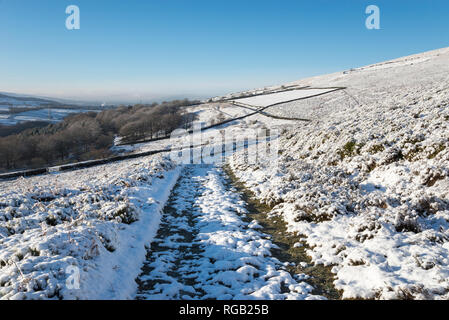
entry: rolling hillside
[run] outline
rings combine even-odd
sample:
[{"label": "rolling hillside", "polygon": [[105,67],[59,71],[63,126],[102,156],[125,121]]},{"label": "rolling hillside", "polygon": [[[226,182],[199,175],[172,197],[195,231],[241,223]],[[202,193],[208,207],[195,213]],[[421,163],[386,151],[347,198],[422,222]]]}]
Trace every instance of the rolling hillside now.
[{"label": "rolling hillside", "polygon": [[[302,80],[293,83],[215,98],[203,104],[189,108],[202,123],[210,124],[218,119],[236,120],[187,137],[198,142],[191,150],[183,136],[131,146],[133,151],[168,150],[159,154],[67,172],[52,172],[46,175],[0,181],[0,299],[7,299],[405,299],[449,299],[449,49],[445,48],[364,67]],[[178,157],[182,144],[195,159],[195,151],[213,161],[196,164],[180,163]],[[276,150],[277,157],[258,157],[256,162],[249,162],[249,158],[264,149]],[[253,142],[254,133],[267,130],[281,134]],[[232,141],[222,141],[221,136],[232,137]]]}]

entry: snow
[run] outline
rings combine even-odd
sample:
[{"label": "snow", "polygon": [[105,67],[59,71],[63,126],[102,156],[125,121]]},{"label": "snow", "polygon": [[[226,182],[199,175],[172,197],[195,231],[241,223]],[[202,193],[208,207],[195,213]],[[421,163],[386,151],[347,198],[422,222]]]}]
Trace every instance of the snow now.
[{"label": "snow", "polygon": [[39,107],[42,105],[46,105],[50,103],[52,102],[50,101],[44,101],[36,100],[32,98],[20,97],[18,99],[13,97],[0,94],[0,104],[5,105],[16,107]]},{"label": "snow", "polygon": [[282,116],[306,116],[313,121],[286,130],[280,140],[280,157],[277,164],[264,163],[250,167],[239,153],[235,154],[229,162],[238,178],[264,202],[273,207],[270,215],[283,217],[290,232],[299,233],[309,246],[308,253],[314,263],[332,266],[336,279],[333,285],[343,291],[343,298],[369,298],[384,299],[403,298],[426,299],[449,299],[449,227],[449,129],[449,49],[446,48],[367,67],[303,80],[293,83],[299,86],[339,86],[347,89],[300,101],[282,104],[269,109],[270,113]]},{"label": "snow", "polygon": [[19,113],[14,114],[0,115],[0,124],[9,125],[16,124],[20,122],[35,121],[45,121],[55,123],[61,121],[66,117],[71,114],[77,113],[94,112],[98,112],[98,110],[74,109],[63,109],[54,108],[50,109],[41,109],[26,111]]},{"label": "snow", "polygon": [[[0,215],[0,298],[5,299],[123,299],[130,298],[138,288],[135,281],[145,257],[145,245],[149,244],[157,231],[160,219],[160,213],[179,174],[180,168],[173,165],[167,157],[155,156],[151,157],[66,173],[55,174],[0,183],[1,192],[0,199],[1,208]],[[80,289],[71,289],[65,284],[71,274],[66,272],[71,265],[80,270]]]},{"label": "snow", "polygon": [[145,281],[157,283],[140,292],[138,298],[143,299],[262,299],[312,299],[323,298],[309,294],[313,287],[304,282],[297,282],[283,267],[280,261],[271,256],[270,250],[276,246],[264,234],[256,230],[261,227],[254,221],[248,223],[243,221],[246,209],[236,190],[226,188],[221,168],[210,165],[187,167],[174,191],[172,206],[176,213],[168,210],[164,223],[169,226],[170,234],[161,233],[155,241],[158,246],[152,248],[152,256],[145,265],[149,270],[140,277],[145,287]]},{"label": "snow", "polygon": [[[257,146],[248,142],[248,149],[231,154],[227,161],[234,174],[262,202],[271,208],[270,217],[282,217],[291,233],[298,236],[296,247],[303,245],[313,264],[323,264],[333,269],[335,288],[342,291],[343,298],[386,299],[406,298],[421,299],[449,299],[449,47],[347,71],[297,81],[286,86],[310,87],[306,89],[279,92],[283,87],[275,86],[226,96],[257,108],[279,103],[266,111],[279,117],[308,118],[310,122],[275,119],[266,114],[258,114],[195,134],[193,139],[201,144],[216,145],[215,138],[223,133],[241,141],[260,129],[277,128],[281,131],[279,157],[276,161],[261,158],[257,164],[249,163],[245,154],[255,154]],[[286,266],[270,255],[274,245],[257,222],[244,220],[245,204],[235,190],[227,185],[221,168],[215,165],[186,167],[173,163],[168,153],[75,171],[0,182],[0,299],[89,299],[172,298],[195,299],[211,298],[272,299],[314,299],[305,274],[291,275],[285,270]],[[251,109],[222,102],[223,96],[188,110],[197,113],[199,121],[207,125],[219,118],[227,119],[251,113]],[[178,147],[182,138],[129,146],[126,150],[143,151]],[[80,269],[80,289],[69,289],[66,284],[69,265]],[[310,91],[331,87],[348,88],[303,100],[285,102],[324,91]],[[238,99],[242,95],[269,94]],[[310,261],[298,263],[306,268]]]},{"label": "snow", "polygon": [[275,104],[289,101],[313,96],[329,92],[336,89],[311,89],[306,88],[298,90],[292,90],[263,95],[259,95],[252,97],[233,100],[236,102],[254,106],[259,107],[266,107]]},{"label": "snow", "polygon": [[[274,119],[268,116],[261,114],[256,114],[246,118],[233,121],[224,125],[204,130],[197,130],[192,134],[187,143],[190,144],[190,140],[194,141],[196,145],[212,143],[223,135],[227,137],[229,143],[233,138],[237,141],[241,141],[256,134],[257,131],[269,128],[276,129],[287,128],[292,126],[296,123],[291,120]],[[226,113],[226,119],[242,116],[254,112],[246,108],[222,103],[218,110],[215,105],[207,104],[189,109],[189,112],[194,112],[198,114],[198,118],[194,123],[194,128],[198,128],[210,124],[213,119],[217,119],[220,113]],[[169,139],[156,141],[149,143],[140,143],[127,148],[128,152],[131,148],[136,152],[144,152],[154,150],[169,150],[178,148],[186,145],[186,139],[182,137],[179,138],[175,136]]]},{"label": "snow", "polygon": [[[0,93],[0,118],[0,124],[5,125],[14,125],[21,122],[34,121],[45,121],[55,123],[60,121],[67,116],[74,113],[93,112],[98,112],[98,110],[93,110],[81,109],[76,107],[58,108],[64,104],[59,102],[43,99],[17,95],[16,97],[2,94]],[[11,113],[9,112],[11,108],[25,108],[30,110],[18,113]],[[49,109],[50,111],[50,119],[49,116]]]},{"label": "snow", "polygon": [[197,106],[186,108],[185,113],[194,113],[197,117],[197,121],[205,124],[206,125],[210,125],[215,122],[219,122],[219,119],[225,120],[242,116],[253,112],[253,110],[233,105],[229,103],[208,103]]}]

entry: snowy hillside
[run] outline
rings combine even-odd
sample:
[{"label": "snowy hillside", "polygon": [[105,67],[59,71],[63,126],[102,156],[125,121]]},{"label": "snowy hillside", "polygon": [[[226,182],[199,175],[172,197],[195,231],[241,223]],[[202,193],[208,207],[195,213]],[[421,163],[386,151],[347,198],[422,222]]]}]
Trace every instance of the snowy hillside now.
[{"label": "snowy hillside", "polygon": [[[90,168],[0,182],[0,299],[267,299],[319,299],[335,297],[373,299],[411,298],[416,299],[449,299],[449,48],[364,67],[298,81],[294,83],[219,97],[187,110],[196,114],[199,122],[206,126],[228,119],[235,120],[192,136],[203,145],[220,144],[216,136],[228,135],[241,142],[260,129],[279,129],[281,138],[265,143],[280,145],[278,161],[259,159],[258,164],[248,163],[248,156],[261,146],[249,143],[246,150],[238,149],[226,159],[226,164],[190,165],[175,163],[168,152]],[[182,138],[126,146],[127,150],[142,151],[178,148]],[[264,214],[287,227],[288,233],[265,225]],[[79,289],[68,286],[73,270],[79,270]],[[263,213],[249,204],[248,194],[265,209]],[[277,247],[276,237],[282,237],[287,248]],[[317,274],[326,270],[331,276]],[[283,249],[291,255],[279,254]]]},{"label": "snowy hillside", "polygon": [[307,116],[312,122],[302,123],[282,136],[279,164],[273,167],[268,163],[258,167],[247,166],[238,153],[232,158],[232,166],[239,178],[265,202],[273,207],[271,214],[281,216],[288,224],[290,231],[305,239],[310,248],[308,253],[316,264],[331,265],[336,276],[335,287],[343,291],[343,298],[449,298],[449,284],[449,48],[439,50],[345,72],[302,80],[294,84],[314,86],[344,86],[348,89],[307,100],[280,105],[266,111],[283,116]]},{"label": "snowy hillside", "polygon": [[58,105],[59,103],[55,101],[47,99],[38,98],[26,96],[23,96],[15,94],[5,94],[0,92],[0,106],[5,106],[36,107],[43,106]]},{"label": "snowy hillside", "polygon": [[41,98],[26,96],[15,94],[6,94],[0,93],[0,125],[13,125],[20,123],[31,121],[43,121],[53,123],[61,121],[62,119],[71,114],[92,111],[99,111],[92,107],[91,110],[83,106],[84,104],[72,102],[59,101]]},{"label": "snowy hillside", "polygon": [[[124,161],[120,163],[61,174],[44,176],[1,183],[0,208],[0,298],[7,299],[119,299],[129,298],[138,287],[134,280],[138,275],[145,256],[145,245],[151,241],[156,232],[161,210],[179,174],[179,170],[165,157],[155,156],[145,160]],[[70,273],[70,266],[81,269],[80,280],[83,284],[79,290],[69,290],[65,284]]]}]

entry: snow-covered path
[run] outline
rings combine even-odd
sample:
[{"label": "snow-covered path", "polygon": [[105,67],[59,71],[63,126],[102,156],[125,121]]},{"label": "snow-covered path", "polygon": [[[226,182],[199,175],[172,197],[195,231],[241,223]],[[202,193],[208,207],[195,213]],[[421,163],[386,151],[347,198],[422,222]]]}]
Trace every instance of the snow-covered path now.
[{"label": "snow-covered path", "polygon": [[228,185],[222,169],[214,166],[197,166],[186,166],[164,210],[163,220],[157,236],[148,250],[147,260],[137,281],[139,285],[138,299],[296,299],[319,298],[310,294],[312,287],[306,283],[299,280],[301,276],[293,278],[280,261],[271,256],[271,251],[275,246],[266,235],[257,230],[260,226],[245,216],[245,205],[236,190]]}]

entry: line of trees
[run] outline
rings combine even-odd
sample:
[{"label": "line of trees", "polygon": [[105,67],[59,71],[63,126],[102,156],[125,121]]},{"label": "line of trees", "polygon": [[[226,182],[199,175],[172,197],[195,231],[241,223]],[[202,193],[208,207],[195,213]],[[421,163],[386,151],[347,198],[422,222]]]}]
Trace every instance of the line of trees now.
[{"label": "line of trees", "polygon": [[194,115],[185,113],[182,107],[196,103],[195,101],[183,100],[178,100],[157,104],[139,104],[132,106],[121,106],[117,108],[103,111],[98,113],[91,112],[69,115],[61,123],[28,129],[16,134],[0,137],[0,171],[7,171],[18,169],[26,169],[106,157],[112,155],[110,150],[116,136],[121,136],[124,141],[131,142],[146,138],[152,138],[167,135],[176,128],[189,127],[194,119]]},{"label": "line of trees", "polygon": [[26,130],[36,128],[42,128],[47,126],[51,123],[47,121],[30,121],[28,122],[18,123],[14,125],[4,125],[0,124],[0,137],[3,137],[11,135],[20,133]]},{"label": "line of trees", "polygon": [[135,105],[129,112],[125,113],[117,118],[118,126],[121,128],[117,131],[124,141],[129,142],[137,141],[143,139],[148,139],[167,136],[174,130],[181,127],[186,127],[190,125],[194,118],[191,115],[180,112],[181,107],[192,104],[192,102],[185,100],[168,102],[157,105],[152,105],[149,107],[145,105]]}]

